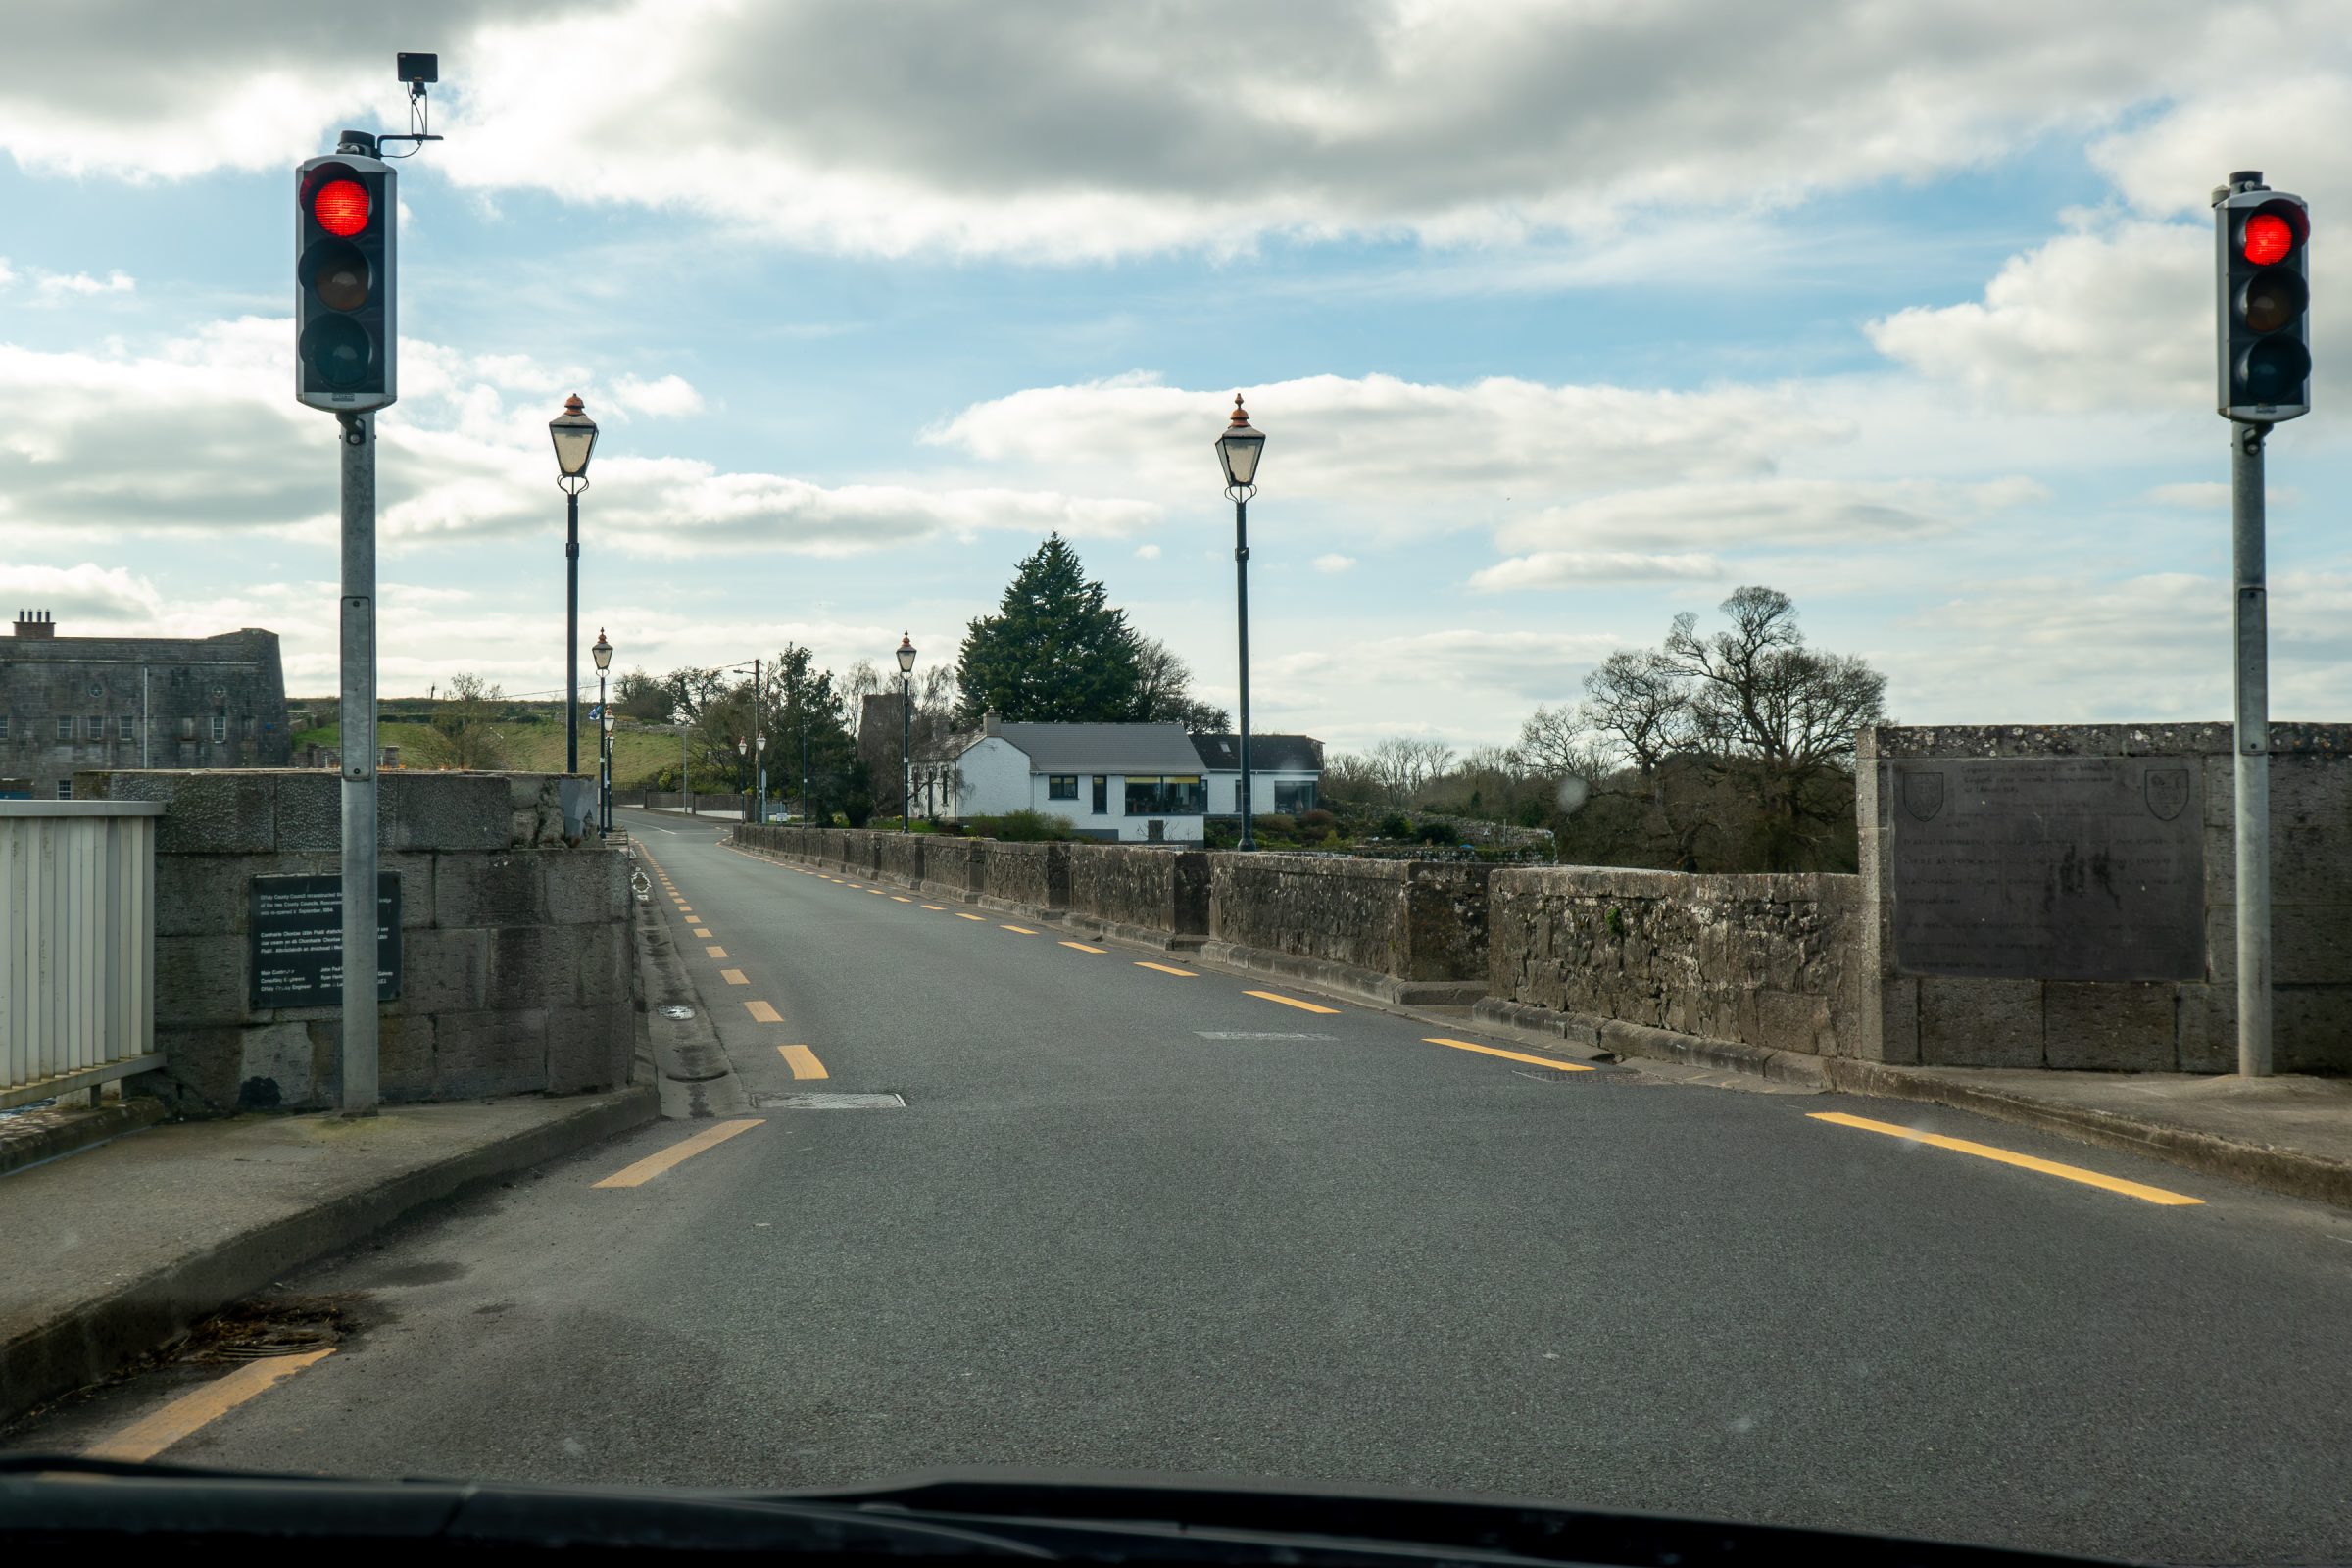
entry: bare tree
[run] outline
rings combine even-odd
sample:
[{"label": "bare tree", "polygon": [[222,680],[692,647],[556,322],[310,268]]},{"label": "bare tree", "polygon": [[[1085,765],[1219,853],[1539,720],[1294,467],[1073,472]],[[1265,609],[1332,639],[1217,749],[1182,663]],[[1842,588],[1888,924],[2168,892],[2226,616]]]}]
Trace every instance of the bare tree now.
[{"label": "bare tree", "polygon": [[1665,758],[1690,750],[1699,736],[1686,678],[1666,655],[1655,651],[1618,651],[1588,674],[1585,684],[1589,699],[1579,709],[1579,720],[1646,778]]},{"label": "bare tree", "polygon": [[449,766],[462,769],[496,768],[504,763],[507,746],[494,727],[505,701],[503,689],[472,673],[459,673],[450,680],[451,697],[444,702],[435,719]]},{"label": "bare tree", "polygon": [[1162,641],[1152,639],[1141,642],[1138,654],[1137,712],[1144,721],[1180,723],[1191,733],[1221,733],[1231,728],[1230,711],[1192,698],[1193,673],[1185,661]]},{"label": "bare tree", "polygon": [[1423,787],[1450,767],[1455,755],[1451,748],[1433,740],[1391,737],[1375,745],[1365,760],[1385,790],[1390,805],[1408,805]]}]

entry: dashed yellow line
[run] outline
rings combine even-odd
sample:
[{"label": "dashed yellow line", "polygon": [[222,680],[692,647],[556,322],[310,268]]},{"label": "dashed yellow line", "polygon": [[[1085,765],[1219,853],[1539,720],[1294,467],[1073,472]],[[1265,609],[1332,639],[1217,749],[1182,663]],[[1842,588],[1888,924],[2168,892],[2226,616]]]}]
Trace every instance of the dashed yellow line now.
[{"label": "dashed yellow line", "polygon": [[1196,972],[1168,965],[1147,961],[1137,961],[1137,966],[1179,977],[1198,977]]},{"label": "dashed yellow line", "polygon": [[1002,929],[1018,934],[1035,935],[1040,933],[1033,929],[1007,923],[1001,925]]},{"label": "dashed yellow line", "polygon": [[1104,954],[1106,950],[1071,940],[1062,940],[1060,945],[1074,950],[1091,954]]},{"label": "dashed yellow line", "polygon": [[1246,995],[1276,1003],[1312,1013],[1329,1015],[1338,1013],[1340,1009],[1303,1001],[1268,991],[1249,990]]},{"label": "dashed yellow line", "polygon": [[962,911],[956,911],[957,917],[975,921],[984,921],[985,917],[981,915]]},{"label": "dashed yellow line", "polygon": [[906,896],[896,895],[891,895],[894,902],[906,903],[912,903],[913,901]]},{"label": "dashed yellow line", "polygon": [[734,968],[728,968],[720,970],[720,976],[727,984],[740,986],[749,984],[748,978],[742,970]]},{"label": "dashed yellow line", "polygon": [[925,904],[920,906],[923,909],[944,912],[944,906]]},{"label": "dashed yellow line", "polygon": [[780,1015],[770,1004],[763,1000],[752,1000],[744,1004],[754,1021],[767,1023],[781,1023]]},{"label": "dashed yellow line", "polygon": [[716,945],[710,945],[706,950],[708,956],[717,959],[723,959],[729,956],[727,950],[722,946]]},{"label": "dashed yellow line", "polygon": [[1512,1052],[1461,1040],[1443,1037],[1425,1037],[1427,1043],[1441,1044],[1451,1048],[1546,1067],[1565,1072],[1579,1072],[1596,1070],[1588,1065],[1561,1061],[1555,1058]]},{"label": "dashed yellow line", "polygon": [[251,1362],[233,1372],[206,1384],[84,1450],[85,1457],[130,1462],[145,1462],[281,1381],[335,1352],[332,1348]]},{"label": "dashed yellow line", "polygon": [[746,1118],[721,1122],[629,1165],[593,1185],[597,1189],[637,1187],[682,1162],[762,1123],[760,1118]]},{"label": "dashed yellow line", "polygon": [[709,939],[713,933],[708,928],[697,926],[692,929],[692,934],[699,939]]},{"label": "dashed yellow line", "polygon": [[2203,1200],[2170,1191],[1989,1146],[1838,1112],[1807,1113],[1811,1118],[1964,1153],[2045,1174],[2166,1206],[2200,1206]]},{"label": "dashed yellow line", "polygon": [[809,1048],[804,1044],[781,1045],[777,1048],[796,1079],[825,1079],[829,1077],[827,1070]]}]

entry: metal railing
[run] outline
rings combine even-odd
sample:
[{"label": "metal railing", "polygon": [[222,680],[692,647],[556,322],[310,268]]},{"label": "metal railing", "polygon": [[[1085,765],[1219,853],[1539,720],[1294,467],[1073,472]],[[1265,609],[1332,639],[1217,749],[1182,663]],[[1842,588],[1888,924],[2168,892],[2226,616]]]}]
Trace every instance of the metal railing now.
[{"label": "metal railing", "polygon": [[155,832],[165,805],[147,802],[0,800],[0,1109],[75,1092],[164,1065],[154,1049]]}]

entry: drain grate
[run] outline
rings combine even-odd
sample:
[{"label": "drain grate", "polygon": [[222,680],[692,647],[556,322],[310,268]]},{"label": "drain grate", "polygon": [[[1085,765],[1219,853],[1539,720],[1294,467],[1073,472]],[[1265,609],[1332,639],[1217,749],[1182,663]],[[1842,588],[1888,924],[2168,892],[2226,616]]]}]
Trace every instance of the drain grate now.
[{"label": "drain grate", "polygon": [[781,1110],[861,1110],[905,1107],[906,1101],[897,1093],[804,1092],[754,1096],[755,1107]]},{"label": "drain grate", "polygon": [[1339,1037],[1322,1033],[1224,1031],[1193,1031],[1198,1037],[1210,1040],[1274,1041],[1335,1041]]}]

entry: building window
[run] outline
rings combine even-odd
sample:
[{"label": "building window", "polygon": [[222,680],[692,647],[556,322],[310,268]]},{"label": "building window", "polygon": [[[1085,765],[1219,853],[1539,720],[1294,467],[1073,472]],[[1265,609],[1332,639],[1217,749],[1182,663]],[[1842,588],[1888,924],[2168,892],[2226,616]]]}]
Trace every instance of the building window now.
[{"label": "building window", "polygon": [[105,737],[105,718],[103,714],[88,714],[86,720],[88,738],[95,742],[102,742]]},{"label": "building window", "polygon": [[1274,811],[1279,814],[1299,815],[1317,808],[1317,785],[1315,781],[1296,782],[1278,782],[1273,785]]},{"label": "building window", "polygon": [[1130,775],[1125,778],[1124,812],[1129,815],[1201,813],[1204,808],[1202,781],[1198,775],[1182,776],[1141,777]]},{"label": "building window", "polygon": [[73,791],[72,780],[60,780],[57,786],[56,798],[60,800],[71,800]]},{"label": "building window", "polygon": [[117,718],[118,738],[123,741],[130,741],[136,739],[137,720],[129,715],[122,715]]},{"label": "building window", "polygon": [[211,739],[217,744],[226,741],[227,721],[225,715],[219,713],[211,715]]},{"label": "building window", "polygon": [[56,738],[63,743],[74,739],[74,721],[71,715],[59,715],[56,720]]},{"label": "building window", "polygon": [[1092,776],[1092,808],[1095,815],[1107,815],[1109,811],[1108,799],[1108,777],[1100,775]]},{"label": "building window", "polygon": [[9,738],[9,719],[7,714],[0,712],[0,740],[5,740]]},{"label": "building window", "polygon": [[1078,797],[1078,779],[1076,775],[1048,775],[1048,799],[1055,801],[1075,801]]}]

